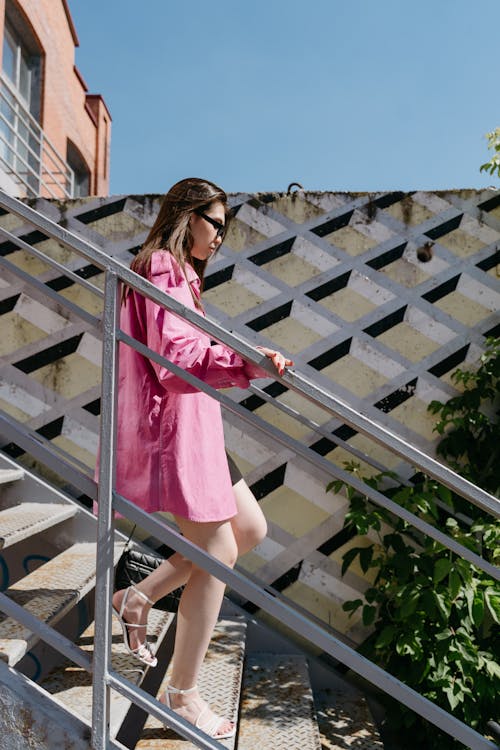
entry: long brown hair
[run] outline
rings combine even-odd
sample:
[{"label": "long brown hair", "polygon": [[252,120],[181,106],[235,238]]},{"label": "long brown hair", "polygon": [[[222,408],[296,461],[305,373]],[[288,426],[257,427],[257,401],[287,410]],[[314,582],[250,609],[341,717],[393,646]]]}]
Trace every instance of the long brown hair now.
[{"label": "long brown hair", "polygon": [[[131,263],[131,269],[144,277],[149,276],[152,254],[159,249],[172,253],[186,275],[185,265],[187,261],[194,269],[200,279],[202,289],[207,260],[196,259],[190,254],[193,243],[189,222],[191,215],[196,211],[206,211],[216,201],[223,204],[226,216],[226,225],[229,219],[229,212],[226,193],[214,183],[198,178],[186,178],[173,185],[163,199],[158,215],[140,251]],[[193,296],[196,306],[201,308],[201,303]]]}]

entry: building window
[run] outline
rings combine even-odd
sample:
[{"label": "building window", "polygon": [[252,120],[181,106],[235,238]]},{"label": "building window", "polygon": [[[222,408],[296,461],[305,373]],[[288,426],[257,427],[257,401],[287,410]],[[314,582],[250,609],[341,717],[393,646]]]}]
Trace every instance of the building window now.
[{"label": "building window", "polygon": [[38,194],[40,189],[42,138],[39,124],[40,112],[40,83],[41,55],[35,51],[31,33],[28,29],[22,29],[22,21],[18,16],[14,16],[15,25],[10,20],[7,13],[4,31],[0,109],[0,160],[4,168],[16,177],[27,193]]},{"label": "building window", "polygon": [[68,187],[68,191],[73,198],[84,197],[90,195],[90,171],[80,153],[74,144],[68,141],[67,148],[67,155],[66,159],[69,169],[70,174]]},{"label": "building window", "polygon": [[36,114],[38,109],[37,104],[36,77],[36,73],[38,66],[37,56],[30,55],[24,47],[22,40],[16,37],[15,33],[6,26],[3,49],[3,70],[13,87],[20,96],[27,109],[31,113]]}]

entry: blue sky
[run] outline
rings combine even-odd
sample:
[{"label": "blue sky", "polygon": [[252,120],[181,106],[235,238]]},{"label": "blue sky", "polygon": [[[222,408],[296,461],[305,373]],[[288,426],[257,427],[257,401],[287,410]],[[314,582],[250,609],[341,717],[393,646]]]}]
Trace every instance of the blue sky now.
[{"label": "blue sky", "polygon": [[500,124],[498,41],[500,2],[492,0],[248,0],[68,0],[80,42],[75,60],[91,92],[103,95],[113,117],[110,193],[164,193],[175,180],[188,176],[202,176],[219,183],[228,191],[284,191],[293,180],[310,190],[362,191],[467,188],[498,184],[494,177],[479,173],[479,165],[489,158],[484,134]]}]

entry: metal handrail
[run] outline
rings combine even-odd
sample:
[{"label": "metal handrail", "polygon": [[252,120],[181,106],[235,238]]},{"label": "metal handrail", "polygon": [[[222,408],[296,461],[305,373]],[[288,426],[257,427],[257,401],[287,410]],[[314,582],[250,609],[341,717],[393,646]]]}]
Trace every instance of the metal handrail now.
[{"label": "metal handrail", "polygon": [[[114,497],[114,504],[117,511],[161,541],[191,560],[198,566],[202,567],[272,616],[336,659],[349,667],[368,681],[421,715],[475,750],[497,747],[466,725],[360,654],[303,613],[296,610],[292,602],[285,603],[248,578],[237,571],[233,570],[214,558],[153,516],[146,514],[134,504],[115,492]],[[120,689],[113,681],[113,689]],[[155,702],[150,696],[150,706]],[[132,692],[130,687],[129,696]]]},{"label": "metal handrail", "polygon": [[[121,341],[132,347],[144,356],[160,365],[221,403],[226,409],[236,414],[242,419],[272,437],[274,441],[280,443],[335,478],[341,480],[368,497],[374,502],[409,523],[415,528],[437,541],[478,567],[497,580],[500,580],[500,568],[491,564],[454,539],[393,501],[352,474],[320,455],[255,414],[249,411],[227,396],[144,345],[118,329],[115,334],[116,341]],[[107,361],[103,356],[103,364]]]},{"label": "metal handrail", "polygon": [[54,445],[51,441],[30,429],[25,424],[17,422],[11,417],[0,409],[0,435],[8,436],[8,440],[23,448],[23,450],[45,465],[57,475],[62,466],[64,470],[64,479],[92,500],[97,500],[97,490],[95,481],[86,473],[80,470],[74,463],[73,457],[66,459],[66,452]]},{"label": "metal handrail", "polygon": [[95,327],[101,323],[100,319],[61,295],[38,279],[30,276],[27,272],[9,261],[7,257],[0,256],[0,265],[2,266],[12,274],[18,277],[28,284],[73,312],[92,326]]},{"label": "metal handrail", "polygon": [[316,434],[326,438],[337,446],[342,447],[360,460],[375,468],[380,472],[386,471],[386,467],[382,463],[368,455],[363,451],[350,444],[313,420],[305,416],[295,409],[281,402],[266,392],[266,391],[251,383],[248,390],[256,396],[277,408],[283,413],[291,417],[303,425],[307,427]]},{"label": "metal handrail", "polygon": [[[315,433],[324,437],[351,453],[355,457],[382,472],[386,467],[380,462],[336,435],[299,412],[270,395],[266,391],[251,383],[248,390],[266,402],[271,403],[283,413],[301,423]],[[0,226],[0,234],[12,243],[25,250],[52,267],[59,272],[98,296],[104,299],[104,292],[100,289],[69,269],[64,265],[56,261],[7,230]],[[11,266],[10,270],[16,274],[16,269]]]},{"label": "metal handrail", "polygon": [[282,376],[277,375],[275,370],[249,342],[182,304],[169,295],[161,291],[146,279],[136,274],[124,264],[104,252],[88,241],[64,228],[0,190],[0,206],[30,223],[68,248],[82,255],[102,270],[116,274],[122,283],[133,288],[206,333],[212,338],[229,346],[250,362],[258,365],[273,378],[379,443],[384,447],[400,456],[426,474],[436,479],[487,513],[500,518],[500,500],[462,477],[448,467],[429,456],[381,424],[360,413],[330,392],[319,387],[307,377],[291,369]]},{"label": "metal handrail", "polygon": [[0,226],[0,236],[28,252],[63,275],[67,277],[84,288],[102,299],[104,298],[104,292],[99,288],[77,274],[66,266],[60,263],[15,235],[9,231]]},{"label": "metal handrail", "polygon": [[[96,636],[94,665],[93,748],[103,750],[109,741],[108,692],[111,686],[155,715],[167,720],[201,747],[221,748],[220,743],[205,738],[190,726],[186,728],[167,710],[134,686],[130,686],[112,671],[110,663],[111,623],[110,596],[113,553],[112,513],[117,510],[213,574],[282,621],[394,697],[472,748],[494,748],[495,745],[336,639],[323,628],[297,612],[289,605],[277,600],[260,587],[211,557],[117,494],[114,489],[117,353],[119,341],[123,341],[202,390],[215,396],[226,407],[261,428],[263,421],[224,395],[216,392],[204,383],[120,331],[118,326],[119,284],[125,283],[234,349],[247,359],[264,367],[273,377],[336,416],[347,415],[344,419],[408,460],[407,443],[361,415],[351,414],[352,409],[298,374],[291,372],[280,379],[249,344],[172,299],[116,261],[71,233],[37,214],[10,197],[0,194],[0,205],[27,220],[74,251],[79,252],[78,244],[83,243],[83,255],[105,270],[105,305],[103,323],[103,381],[101,427],[101,446],[96,598]],[[497,517],[499,504],[497,499],[466,481],[437,462],[431,459],[431,471],[426,471]],[[273,437],[341,479],[343,471],[268,424],[266,429]],[[436,532],[432,527],[421,527],[422,521],[393,503],[389,509],[410,522],[425,533]],[[344,471],[346,481],[367,494],[369,487]],[[382,496],[374,500],[385,506],[392,501]],[[425,471],[418,451],[416,465]],[[450,547],[453,541],[444,535],[443,543]],[[16,211],[9,208],[8,203],[19,204]],[[488,566],[487,562],[476,556],[479,561]]]}]

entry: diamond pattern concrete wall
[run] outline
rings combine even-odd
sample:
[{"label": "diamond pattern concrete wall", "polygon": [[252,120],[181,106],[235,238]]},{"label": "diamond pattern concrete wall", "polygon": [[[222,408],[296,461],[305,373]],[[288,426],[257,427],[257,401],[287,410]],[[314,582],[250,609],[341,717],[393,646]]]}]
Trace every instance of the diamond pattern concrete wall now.
[{"label": "diamond pattern concrete wall", "polygon": [[[488,335],[500,335],[500,193],[492,190],[368,194],[354,193],[232,194],[235,216],[222,249],[207,273],[205,299],[208,314],[252,341],[282,348],[293,356],[297,368],[343,399],[425,450],[433,452],[436,438],[427,406],[432,399],[446,400],[456,392],[450,376],[457,366],[476,361]],[[46,263],[0,237],[0,254],[5,264],[0,281],[2,378],[0,384],[0,408],[58,445],[88,468],[94,465],[98,430],[100,367],[100,332],[65,305],[68,300],[99,317],[102,304],[92,293],[59,276]],[[363,633],[360,623],[341,612],[341,601],[356,596],[368,583],[355,568],[340,579],[341,555],[354,541],[342,529],[346,499],[324,491],[329,478],[243,425],[233,415],[225,415],[227,445],[259,499],[270,523],[269,537],[242,561],[243,566],[357,642]],[[121,196],[102,199],[90,198],[58,204],[39,199],[34,206],[72,231],[78,232],[127,264],[141,246],[158,210],[160,196]],[[339,464],[350,458],[345,442],[407,477],[414,471],[388,452],[271,380],[260,383],[266,391],[293,408],[298,408],[324,428],[320,437],[254,394],[234,390],[233,398]],[[100,272],[11,216],[3,215],[0,225],[54,258],[63,260],[82,277],[103,288]],[[39,289],[30,289],[9,263],[40,281]]]}]

